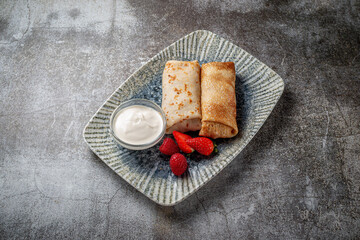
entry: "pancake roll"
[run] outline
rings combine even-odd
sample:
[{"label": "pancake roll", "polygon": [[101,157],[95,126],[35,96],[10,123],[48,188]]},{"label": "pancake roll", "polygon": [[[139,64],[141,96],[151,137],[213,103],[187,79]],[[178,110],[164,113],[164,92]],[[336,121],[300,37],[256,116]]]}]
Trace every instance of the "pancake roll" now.
[{"label": "pancake roll", "polygon": [[201,72],[201,102],[202,126],[199,135],[215,139],[218,138],[230,138],[238,134],[238,129],[236,119],[236,107],[235,84],[236,75],[235,72],[235,67],[233,62],[211,62],[202,65]]},{"label": "pancake roll", "polygon": [[166,133],[171,134],[174,130],[182,132],[201,130],[201,108],[200,72],[200,66],[198,61],[176,61],[172,60],[167,62],[163,71],[162,86],[162,108],[166,115],[167,125]]}]

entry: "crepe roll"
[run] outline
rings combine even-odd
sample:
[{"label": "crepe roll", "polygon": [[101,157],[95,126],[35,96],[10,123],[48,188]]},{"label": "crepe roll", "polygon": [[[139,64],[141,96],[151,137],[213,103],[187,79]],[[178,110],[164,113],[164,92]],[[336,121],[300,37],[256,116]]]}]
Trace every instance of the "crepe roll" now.
[{"label": "crepe roll", "polygon": [[236,75],[235,72],[235,67],[233,62],[211,62],[202,65],[201,72],[201,101],[202,123],[202,127],[199,134],[201,136],[209,137],[214,139],[219,138],[230,138],[234,136],[238,133],[238,129],[236,119],[236,107],[235,84]]},{"label": "crepe roll", "polygon": [[175,130],[181,132],[201,130],[201,109],[200,100],[201,96],[200,83],[200,66],[198,61],[172,61],[167,62],[164,69],[162,81],[162,108],[165,113],[167,122],[166,133],[170,134]]}]

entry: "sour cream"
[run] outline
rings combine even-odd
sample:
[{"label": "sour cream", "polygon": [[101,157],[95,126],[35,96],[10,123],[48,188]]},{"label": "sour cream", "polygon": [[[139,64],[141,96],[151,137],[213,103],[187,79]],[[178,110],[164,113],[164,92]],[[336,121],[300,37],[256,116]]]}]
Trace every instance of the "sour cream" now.
[{"label": "sour cream", "polygon": [[134,105],[125,108],[119,111],[114,118],[113,123],[113,130],[116,137],[125,142],[129,144],[138,145],[151,143],[158,138],[162,131],[163,125],[163,121],[162,117],[159,112],[149,107],[138,105]]}]

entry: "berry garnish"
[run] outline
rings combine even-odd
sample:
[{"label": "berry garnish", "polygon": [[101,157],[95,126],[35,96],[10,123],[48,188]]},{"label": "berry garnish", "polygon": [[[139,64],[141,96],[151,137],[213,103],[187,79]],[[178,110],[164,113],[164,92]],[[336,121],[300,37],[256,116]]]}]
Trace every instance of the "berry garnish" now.
[{"label": "berry garnish", "polygon": [[198,138],[187,139],[186,142],[189,146],[193,148],[198,152],[203,155],[207,156],[211,154],[212,153],[214,149],[214,145],[212,141],[210,139],[203,137],[196,137]]},{"label": "berry garnish", "polygon": [[169,138],[165,138],[162,144],[159,149],[160,151],[161,152],[166,155],[172,155],[179,152],[179,148],[173,139]]},{"label": "berry garnish", "polygon": [[179,176],[183,174],[186,170],[188,165],[186,159],[183,155],[179,153],[176,153],[171,156],[169,164],[171,169],[174,174],[174,175]]},{"label": "berry garnish", "polygon": [[191,153],[195,150],[189,146],[186,142],[188,139],[192,139],[191,136],[187,135],[177,131],[173,131],[174,138],[175,138],[178,145],[180,149],[181,150],[185,153]]}]

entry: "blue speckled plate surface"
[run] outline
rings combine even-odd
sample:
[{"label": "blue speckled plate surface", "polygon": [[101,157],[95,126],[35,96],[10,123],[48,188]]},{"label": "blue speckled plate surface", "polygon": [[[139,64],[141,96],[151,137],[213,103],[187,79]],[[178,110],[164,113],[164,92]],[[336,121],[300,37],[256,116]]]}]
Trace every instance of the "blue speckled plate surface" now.
[{"label": "blue speckled plate surface", "polygon": [[[242,150],[254,136],[263,124],[279,99],[284,89],[284,82],[273,70],[239,47],[209,31],[201,30],[191,33],[171,45],[156,55],[126,80],[111,96],[95,114],[84,129],[84,139],[99,158],[127,182],[158,204],[171,206],[185,199],[214,177],[232,161]],[[230,139],[215,139],[219,152],[208,157],[202,156],[196,153],[188,157],[189,170],[181,177],[177,177],[172,174],[169,165],[169,157],[164,157],[158,150],[159,145],[143,151],[136,151],[128,150],[118,145],[112,137],[109,130],[109,123],[111,114],[122,102],[132,98],[144,98],[152,100],[161,105],[162,88],[162,74],[165,64],[169,60],[198,60],[200,64],[215,61],[231,61],[235,63],[236,77],[237,119],[240,134]]]}]

